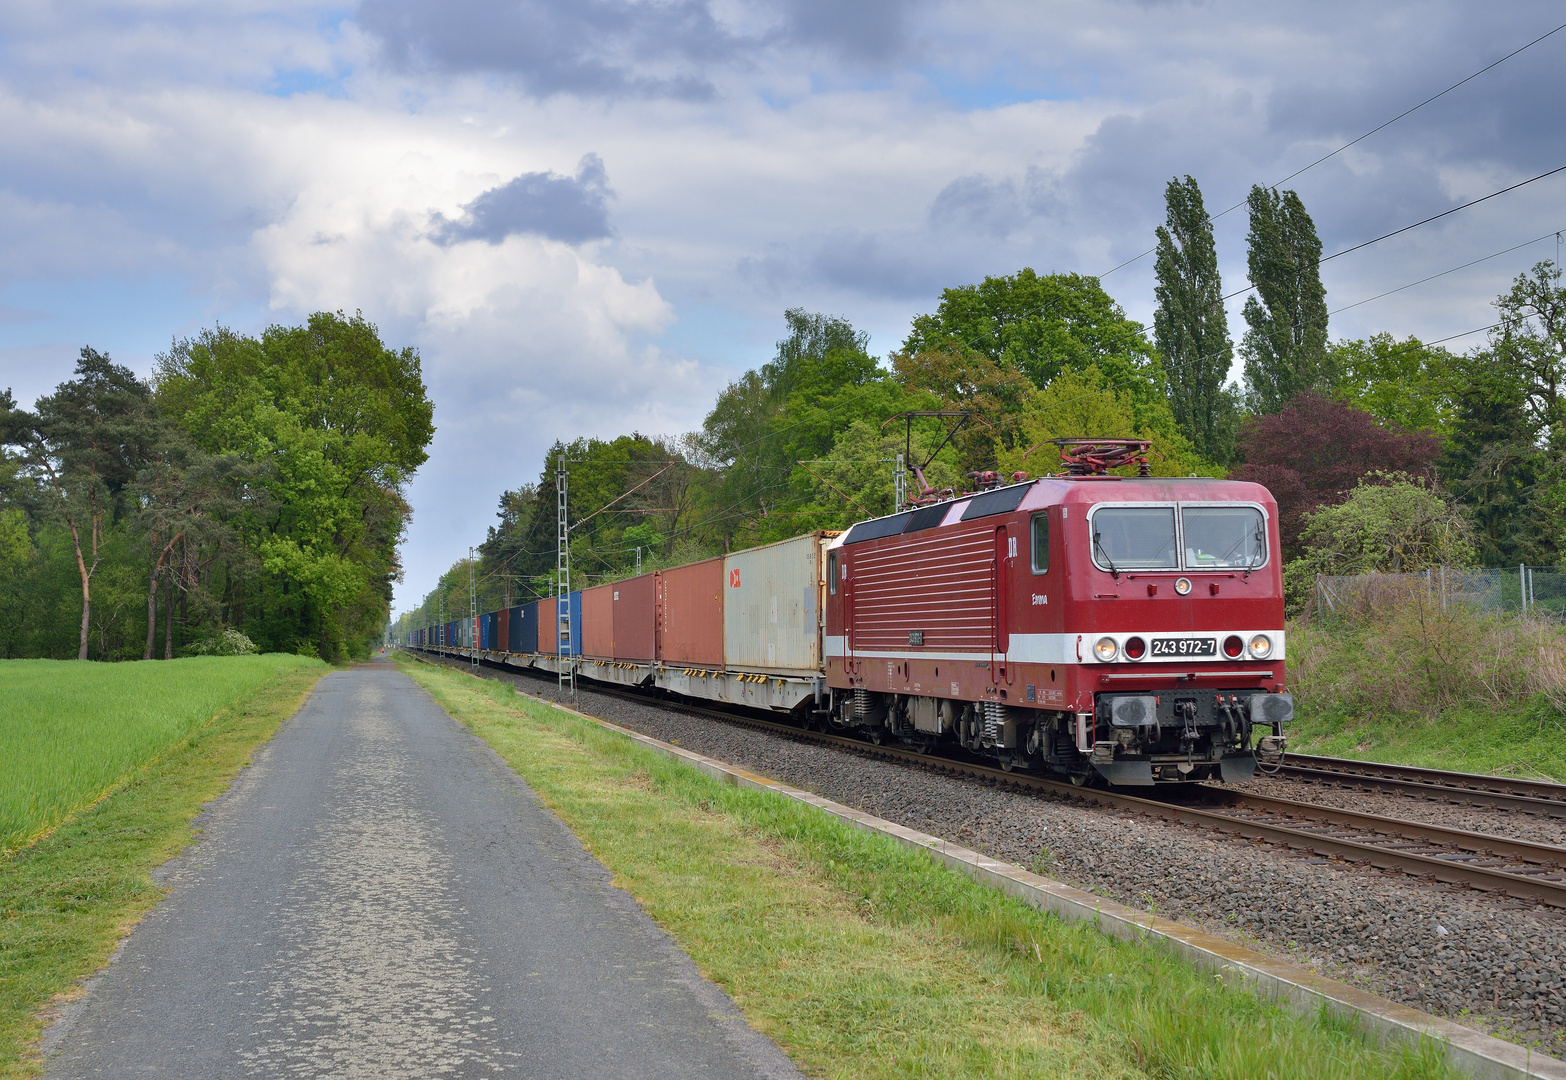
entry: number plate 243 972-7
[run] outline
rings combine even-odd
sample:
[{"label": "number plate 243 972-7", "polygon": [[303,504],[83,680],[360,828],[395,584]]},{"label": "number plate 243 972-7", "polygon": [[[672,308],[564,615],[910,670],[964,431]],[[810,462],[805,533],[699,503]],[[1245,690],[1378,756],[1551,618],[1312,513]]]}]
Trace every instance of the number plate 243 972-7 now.
[{"label": "number plate 243 972-7", "polygon": [[1154,638],[1151,643],[1151,656],[1156,657],[1199,657],[1214,656],[1216,652],[1216,638]]}]

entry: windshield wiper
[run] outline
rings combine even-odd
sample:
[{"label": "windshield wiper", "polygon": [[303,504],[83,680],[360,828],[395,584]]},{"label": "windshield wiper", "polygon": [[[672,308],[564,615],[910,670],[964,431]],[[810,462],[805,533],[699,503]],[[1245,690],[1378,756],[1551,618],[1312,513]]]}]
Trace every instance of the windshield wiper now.
[{"label": "windshield wiper", "polygon": [[1260,561],[1265,557],[1265,537],[1262,530],[1258,529],[1254,537],[1257,542],[1257,553],[1246,568],[1243,580],[1248,581],[1249,576],[1253,569],[1260,565]]},{"label": "windshield wiper", "polygon": [[1105,563],[1107,563],[1114,580],[1118,582],[1119,572],[1112,560],[1107,553],[1101,542],[1101,533],[1095,530],[1093,534],[1093,540],[1095,549],[1102,556]]}]

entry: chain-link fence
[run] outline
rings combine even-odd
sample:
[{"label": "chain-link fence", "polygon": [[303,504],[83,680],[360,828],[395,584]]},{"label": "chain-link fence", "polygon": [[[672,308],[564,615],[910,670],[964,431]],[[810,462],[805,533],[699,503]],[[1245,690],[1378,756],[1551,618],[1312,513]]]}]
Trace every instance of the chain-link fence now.
[{"label": "chain-link fence", "polygon": [[1317,576],[1312,606],[1316,614],[1350,614],[1387,606],[1419,593],[1443,610],[1454,604],[1477,610],[1566,619],[1566,567],[1520,567],[1512,568],[1460,569],[1440,566],[1420,573],[1379,573],[1343,576]]}]

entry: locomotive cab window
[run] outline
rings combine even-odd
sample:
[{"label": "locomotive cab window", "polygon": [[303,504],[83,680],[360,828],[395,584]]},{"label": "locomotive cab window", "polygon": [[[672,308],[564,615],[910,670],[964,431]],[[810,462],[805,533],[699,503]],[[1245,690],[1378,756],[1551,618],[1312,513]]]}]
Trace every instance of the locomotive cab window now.
[{"label": "locomotive cab window", "polygon": [[1247,506],[1185,506],[1182,510],[1184,545],[1184,561],[1187,569],[1228,568],[1254,569],[1266,562],[1267,552],[1264,517],[1259,509]]},{"label": "locomotive cab window", "polygon": [[1031,518],[1031,567],[1034,574],[1045,574],[1049,568],[1049,524],[1047,512],[1040,512]]},{"label": "locomotive cab window", "polygon": [[1173,506],[1148,505],[1144,506],[1101,506],[1094,511],[1090,520],[1093,561],[1102,568],[1113,571],[1156,569],[1177,569],[1179,552],[1175,528],[1175,510]]},{"label": "locomotive cab window", "polygon": [[836,595],[838,591],[838,554],[835,550],[828,554],[827,574],[829,594]]}]

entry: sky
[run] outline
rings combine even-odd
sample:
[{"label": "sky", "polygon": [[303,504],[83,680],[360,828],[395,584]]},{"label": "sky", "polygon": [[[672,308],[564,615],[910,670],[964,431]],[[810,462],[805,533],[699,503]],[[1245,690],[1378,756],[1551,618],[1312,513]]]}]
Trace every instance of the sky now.
[{"label": "sky", "polygon": [[[1559,4],[1420,2],[1260,4],[1230,0],[1057,2],[841,0],[230,0],[7,0],[0,12],[0,379],[25,404],[68,377],[86,344],[145,374],[172,341],[219,324],[247,333],[323,310],[363,311],[390,346],[419,349],[439,429],[408,494],[414,508],[395,608],[409,609],[494,521],[499,492],[536,478],[554,439],[694,430],[726,382],[770,358],[791,307],[848,317],[884,357],[947,288],[1018,271],[1095,273],[1132,318],[1151,324],[1153,283],[1150,248],[1171,177],[1194,175],[1213,215],[1226,290],[1245,286],[1245,212],[1225,210],[1558,26]],[[1330,254],[1566,163],[1566,31],[1559,32],[1292,179]],[[1323,265],[1334,339],[1388,332],[1436,341],[1493,323],[1492,301],[1518,273],[1557,254],[1566,219],[1565,172]],[[1230,302],[1230,330],[1239,338],[1243,295]],[[1484,343],[1482,333],[1448,341],[1459,351]]]}]

